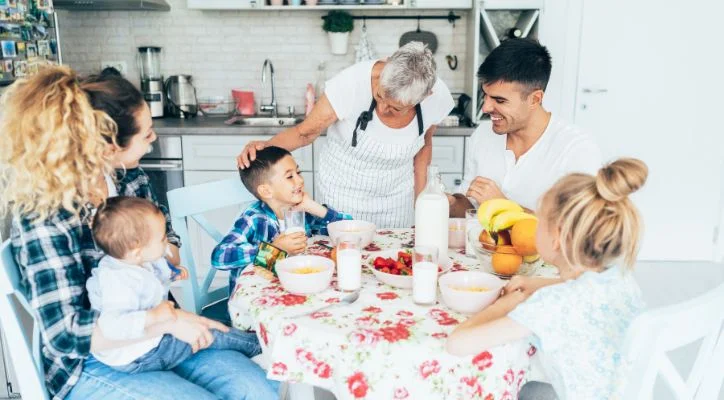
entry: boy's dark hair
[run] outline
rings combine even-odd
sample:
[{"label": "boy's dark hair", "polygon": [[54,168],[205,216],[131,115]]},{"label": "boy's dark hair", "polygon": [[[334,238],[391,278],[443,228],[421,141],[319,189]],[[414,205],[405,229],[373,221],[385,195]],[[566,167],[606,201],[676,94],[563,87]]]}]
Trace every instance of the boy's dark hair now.
[{"label": "boy's dark hair", "polygon": [[149,227],[151,215],[159,215],[165,217],[161,210],[153,203],[145,198],[117,196],[109,198],[98,208],[92,224],[92,233],[97,246],[107,254],[118,259],[124,258],[131,250],[143,247],[151,240]]},{"label": "boy's dark hair", "polygon": [[257,189],[259,185],[268,182],[270,169],[285,156],[291,156],[291,153],[285,149],[274,146],[270,146],[256,152],[256,159],[250,163],[250,166],[244,169],[239,169],[239,174],[242,182],[248,191],[254,195],[258,199],[260,199]]},{"label": "boy's dark hair", "polygon": [[531,39],[516,38],[506,40],[493,50],[479,67],[477,75],[483,84],[487,84],[499,82],[514,82],[522,84],[526,89],[525,94],[526,96],[536,90],[541,90],[545,91],[551,74],[552,63],[550,54],[546,47]]},{"label": "boy's dark hair", "polygon": [[142,93],[130,82],[124,78],[113,68],[106,68],[98,75],[90,76],[83,80],[81,87],[86,93],[93,108],[105,112],[114,120],[117,126],[116,142],[122,148],[127,148],[133,136],[137,134],[140,128],[136,122],[136,114],[145,103]]}]

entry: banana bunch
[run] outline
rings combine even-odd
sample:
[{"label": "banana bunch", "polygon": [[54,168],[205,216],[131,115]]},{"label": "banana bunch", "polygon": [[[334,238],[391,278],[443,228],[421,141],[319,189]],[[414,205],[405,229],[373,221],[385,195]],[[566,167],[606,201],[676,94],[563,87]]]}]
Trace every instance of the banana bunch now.
[{"label": "banana bunch", "polygon": [[482,203],[478,209],[477,214],[478,219],[483,229],[491,233],[496,233],[510,228],[519,221],[526,219],[537,219],[535,216],[524,211],[522,207],[516,203],[507,199],[491,199]]}]

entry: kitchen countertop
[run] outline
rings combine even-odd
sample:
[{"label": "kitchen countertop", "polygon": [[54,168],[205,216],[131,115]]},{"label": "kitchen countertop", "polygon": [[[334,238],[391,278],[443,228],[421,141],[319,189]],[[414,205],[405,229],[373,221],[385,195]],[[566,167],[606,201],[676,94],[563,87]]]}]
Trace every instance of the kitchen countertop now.
[{"label": "kitchen countertop", "polygon": [[[255,126],[227,125],[223,123],[227,118],[207,117],[200,117],[190,119],[162,118],[154,120],[154,129],[157,134],[162,135],[274,135],[287,127]],[[438,127],[435,136],[469,136],[474,132],[475,128],[467,127]]]}]

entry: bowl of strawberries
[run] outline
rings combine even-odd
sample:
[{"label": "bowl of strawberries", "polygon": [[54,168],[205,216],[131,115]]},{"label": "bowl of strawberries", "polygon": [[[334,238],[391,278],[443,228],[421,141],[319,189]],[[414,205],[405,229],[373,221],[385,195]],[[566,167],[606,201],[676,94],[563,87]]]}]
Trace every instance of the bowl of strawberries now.
[{"label": "bowl of strawberries", "polygon": [[412,249],[396,249],[378,252],[369,258],[369,265],[372,272],[378,280],[388,285],[399,288],[408,289],[412,288]]}]

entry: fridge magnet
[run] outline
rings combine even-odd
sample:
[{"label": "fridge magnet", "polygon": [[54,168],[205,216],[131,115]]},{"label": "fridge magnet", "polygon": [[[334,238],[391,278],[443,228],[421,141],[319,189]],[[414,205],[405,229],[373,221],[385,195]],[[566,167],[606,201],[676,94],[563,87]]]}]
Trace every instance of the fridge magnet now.
[{"label": "fridge magnet", "polygon": [[17,53],[16,48],[15,41],[0,41],[0,43],[2,50],[2,54],[3,58],[10,58],[17,57]]},{"label": "fridge magnet", "polygon": [[29,63],[27,67],[27,74],[29,75],[33,75],[38,73],[39,69],[39,64],[37,63]]},{"label": "fridge magnet", "polygon": [[27,61],[21,60],[19,61],[14,61],[13,63],[14,75],[17,77],[21,77],[26,76],[27,72]]},{"label": "fridge magnet", "polygon": [[9,8],[13,8],[17,7],[17,0],[7,0],[7,5]]},{"label": "fridge magnet", "polygon": [[37,9],[42,10],[47,10],[50,8],[49,4],[49,0],[37,0]]},{"label": "fridge magnet", "polygon": [[38,54],[38,50],[36,44],[34,43],[27,43],[26,46],[27,58],[31,59],[36,58],[37,58]]},{"label": "fridge magnet", "polygon": [[57,53],[57,43],[56,39],[51,39],[49,42],[50,46],[51,54],[55,56]]},{"label": "fridge magnet", "polygon": [[2,67],[4,72],[10,74],[12,74],[13,70],[13,61],[11,60],[3,60],[2,63],[3,64]]},{"label": "fridge magnet", "polygon": [[39,56],[44,57],[50,56],[51,54],[49,42],[48,40],[40,40],[38,41],[37,42],[37,51]]},{"label": "fridge magnet", "polygon": [[26,54],[26,43],[24,42],[18,42],[16,43],[17,49],[17,57],[21,58],[25,58]]}]

